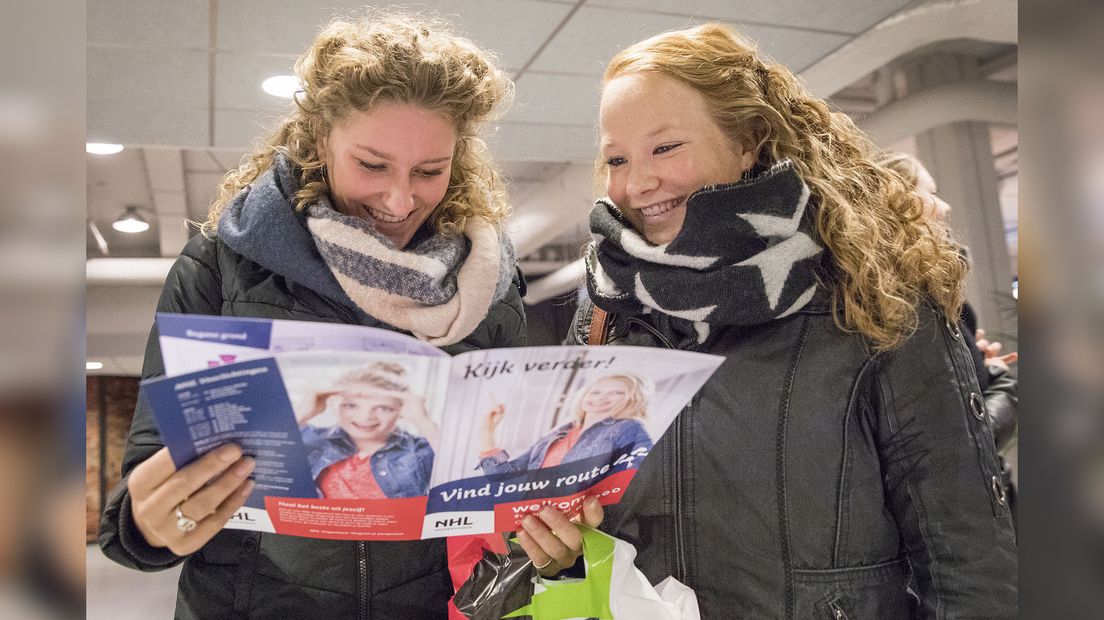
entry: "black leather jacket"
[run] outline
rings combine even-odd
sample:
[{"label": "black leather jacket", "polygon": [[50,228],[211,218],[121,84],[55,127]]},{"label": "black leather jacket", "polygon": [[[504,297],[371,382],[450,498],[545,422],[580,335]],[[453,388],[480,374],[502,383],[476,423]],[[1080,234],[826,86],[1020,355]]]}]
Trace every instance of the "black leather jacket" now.
[{"label": "black leather jacket", "polygon": [[[753,327],[710,327],[720,332],[706,352],[725,355],[726,361],[646,458],[620,504],[609,507],[602,529],[637,546],[637,566],[655,583],[671,574],[696,590],[703,618],[1012,618],[1017,610],[1017,552],[993,442],[973,365],[959,330],[923,307],[918,330],[903,346],[887,354],[869,356],[858,336],[839,331],[821,294],[799,314]],[[610,344],[661,347],[674,341],[645,316],[611,318]],[[593,306],[584,301],[576,316],[568,343],[586,343]],[[918,597],[906,590],[910,581]]]},{"label": "black leather jacket", "polygon": [[[224,529],[199,551],[185,558],[147,544],[134,523],[125,478],[113,494],[102,516],[99,543],[107,556],[124,565],[150,572],[185,562],[181,576],[175,617],[188,619],[249,618],[345,618],[446,619],[447,603],[453,592],[443,539],[405,542],[363,542],[320,540]],[[387,328],[342,303],[282,276],[229,249],[222,242],[197,236],[190,241],[170,272],[158,305],[158,311],[367,324]],[[482,348],[523,345],[525,324],[518,286],[524,286],[518,277],[505,298],[492,306],[487,318],[463,341],[444,349],[453,353]],[[122,467],[124,476],[163,446],[148,408],[141,401],[135,414]],[[155,328],[147,344],[143,378],[164,374]]]}]

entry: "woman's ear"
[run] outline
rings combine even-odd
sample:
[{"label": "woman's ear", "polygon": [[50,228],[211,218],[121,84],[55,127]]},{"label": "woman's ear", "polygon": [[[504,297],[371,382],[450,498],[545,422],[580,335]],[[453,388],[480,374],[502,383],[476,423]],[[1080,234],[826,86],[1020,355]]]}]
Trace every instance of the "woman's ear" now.
[{"label": "woman's ear", "polygon": [[325,163],[327,158],[327,139],[323,137],[316,140],[316,148],[318,160]]},{"label": "woman's ear", "polygon": [[752,169],[757,159],[757,154],[755,149],[744,144],[744,149],[740,157],[740,162],[741,172],[748,171]]}]

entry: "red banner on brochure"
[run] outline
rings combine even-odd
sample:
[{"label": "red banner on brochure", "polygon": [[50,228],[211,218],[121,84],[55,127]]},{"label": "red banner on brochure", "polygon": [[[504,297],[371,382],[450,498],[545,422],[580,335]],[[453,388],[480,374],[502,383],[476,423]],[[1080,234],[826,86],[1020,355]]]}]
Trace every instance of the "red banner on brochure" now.
[{"label": "red banner on brochure", "polygon": [[265,497],[265,506],[276,533],[339,540],[407,540],[420,538],[427,499],[423,497],[380,500],[350,500]]},{"label": "red banner on brochure", "polygon": [[562,511],[570,518],[581,511],[583,502],[589,496],[597,496],[604,506],[619,502],[624,491],[635,474],[637,469],[630,469],[613,474],[584,491],[560,497],[546,498],[499,504],[495,506],[495,532],[517,531],[521,526],[521,521],[525,516],[540,511],[545,505],[550,505]]}]

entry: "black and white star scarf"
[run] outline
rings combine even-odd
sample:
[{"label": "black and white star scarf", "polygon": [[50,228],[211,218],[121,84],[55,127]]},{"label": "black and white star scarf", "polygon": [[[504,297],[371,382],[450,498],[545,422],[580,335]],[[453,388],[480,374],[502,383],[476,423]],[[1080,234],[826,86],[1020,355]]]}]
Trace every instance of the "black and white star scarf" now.
[{"label": "black and white star scarf", "polygon": [[817,287],[816,272],[824,250],[804,217],[811,194],[790,160],[782,160],[755,177],[726,185],[705,187],[688,197],[683,227],[670,243],[654,246],[632,227],[608,197],[597,201],[589,217],[593,241],[586,251],[587,285],[592,302],[606,311],[629,315],[656,313],[678,333],[689,335],[687,345],[701,345],[709,338],[711,325],[756,325],[793,314],[810,302]]}]

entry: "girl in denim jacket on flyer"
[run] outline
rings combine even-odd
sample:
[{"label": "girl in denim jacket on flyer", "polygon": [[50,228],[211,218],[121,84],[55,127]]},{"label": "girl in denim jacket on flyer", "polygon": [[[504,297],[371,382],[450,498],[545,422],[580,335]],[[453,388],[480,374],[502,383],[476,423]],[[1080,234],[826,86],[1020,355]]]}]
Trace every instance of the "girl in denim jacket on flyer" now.
[{"label": "girl in denim jacket on flyer", "polygon": [[574,420],[557,428],[537,441],[532,447],[515,459],[510,460],[508,454],[496,445],[495,432],[505,413],[505,405],[499,404],[488,413],[483,430],[483,450],[479,466],[488,474],[512,473],[552,466],[609,453],[616,449],[628,449],[642,458],[652,448],[653,442],[641,421],[647,414],[647,399],[653,390],[646,380],[630,374],[613,374],[603,376],[577,392],[574,398]]},{"label": "girl in denim jacket on flyer", "polygon": [[[405,379],[406,367],[392,363],[380,362],[345,374],[330,388],[310,393],[295,412],[316,484],[323,497],[333,499],[371,499],[417,497],[427,493],[439,428],[426,414],[423,398],[411,393]],[[331,402],[336,404],[337,426],[318,427],[307,423],[324,412]],[[418,436],[397,426],[400,418],[418,430]]]}]

